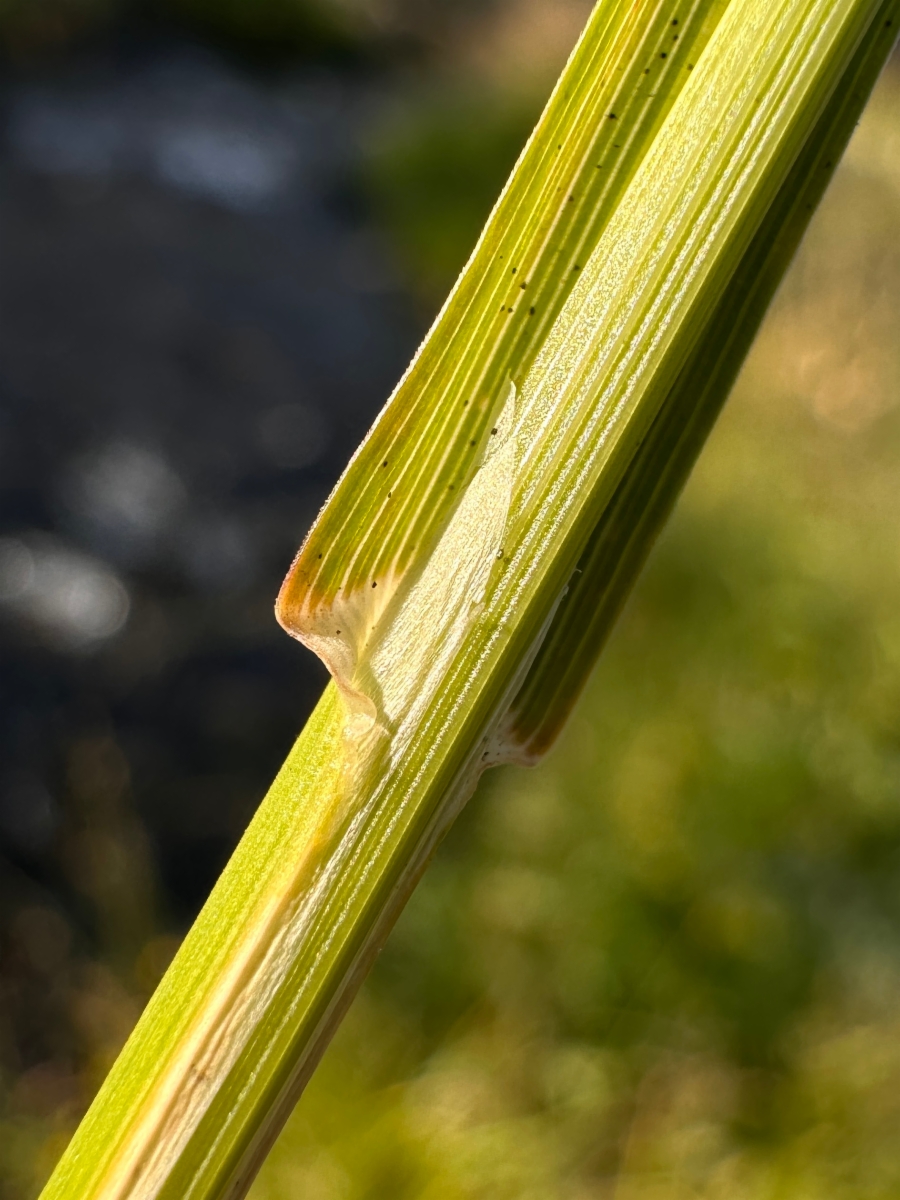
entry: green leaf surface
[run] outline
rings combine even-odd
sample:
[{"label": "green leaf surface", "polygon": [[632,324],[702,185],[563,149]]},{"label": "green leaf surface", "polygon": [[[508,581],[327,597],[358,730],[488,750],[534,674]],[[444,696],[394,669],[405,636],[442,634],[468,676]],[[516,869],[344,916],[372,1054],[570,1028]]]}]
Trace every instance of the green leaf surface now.
[{"label": "green leaf surface", "polygon": [[311,644],[342,677],[356,658],[356,645],[382,615],[401,581],[416,572],[485,454],[486,440],[511,378],[522,379],[530,369],[652,139],[693,70],[725,7],[723,0],[696,0],[687,6],[674,0],[646,7],[600,2],[468,263],[414,361],[346,471],[304,545],[281,594],[278,612],[285,627]]}]

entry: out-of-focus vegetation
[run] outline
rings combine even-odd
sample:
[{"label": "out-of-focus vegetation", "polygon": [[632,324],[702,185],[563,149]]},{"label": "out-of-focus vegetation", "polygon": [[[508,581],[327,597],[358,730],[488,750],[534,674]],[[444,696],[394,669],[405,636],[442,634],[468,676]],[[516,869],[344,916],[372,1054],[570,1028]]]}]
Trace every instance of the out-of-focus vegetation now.
[{"label": "out-of-focus vegetation", "polygon": [[[690,1196],[726,1200],[885,1200],[900,1192],[900,339],[900,80],[890,72],[879,88],[695,475],[562,742],[540,769],[490,775],[436,858],[255,1186],[254,1200],[681,1200]],[[61,846],[77,908],[90,910],[97,940],[88,947],[43,892],[13,914],[2,948],[0,1196],[14,1200],[36,1194],[177,943],[156,891],[154,853],[134,812],[134,770],[111,731],[73,742],[64,753],[71,810]],[[259,45],[271,36],[240,31],[298,11],[296,46],[316,27],[321,46],[369,44],[385,30],[453,30],[428,85],[406,65],[388,116],[373,123],[364,180],[410,281],[432,305],[460,266],[527,128],[539,86],[556,68],[581,6],[533,2],[446,16],[447,5],[326,8],[171,0],[207,36]],[[5,43],[18,58],[62,44],[110,18],[101,0],[9,0],[1,11]],[[13,1042],[40,1020],[45,1061],[20,1068]]]},{"label": "out-of-focus vegetation", "polygon": [[116,25],[122,18],[168,20],[239,51],[244,57],[290,61],[299,55],[312,56],[351,50],[358,24],[365,25],[365,9],[306,0],[179,0],[3,0],[0,4],[0,44],[15,59],[29,59],[62,49]]},{"label": "out-of-focus vegetation", "polygon": [[[365,58],[386,48],[418,51],[424,45],[444,49],[456,39],[456,31],[473,19],[481,27],[500,28],[490,15],[496,10],[504,21],[510,8],[537,9],[533,2],[511,6],[500,0],[486,7],[471,0],[0,0],[0,47],[15,59],[40,57],[98,34],[119,30],[123,21],[153,27],[161,21],[182,32],[190,32],[232,51],[244,61],[287,67],[299,61]],[[550,9],[550,19],[538,18],[558,31],[547,46],[552,56],[559,47],[558,29],[566,28],[565,42],[570,42],[572,10],[582,17],[589,6],[579,0],[558,0]],[[531,22],[518,19],[515,24],[528,35]]]},{"label": "out-of-focus vegetation", "polygon": [[[373,200],[391,234],[405,273],[429,302],[441,298],[461,270],[489,211],[539,114],[530,103],[482,89],[480,95],[448,96],[442,91],[417,98],[419,102],[397,113],[376,132],[370,152],[367,177]],[[484,120],[485,107],[490,119]]]}]

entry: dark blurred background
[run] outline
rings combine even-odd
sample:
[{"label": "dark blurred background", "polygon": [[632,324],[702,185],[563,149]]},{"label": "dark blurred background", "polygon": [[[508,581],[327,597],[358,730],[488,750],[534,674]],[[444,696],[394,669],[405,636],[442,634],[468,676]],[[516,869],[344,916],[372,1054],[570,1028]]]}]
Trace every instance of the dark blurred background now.
[{"label": "dark blurred background", "polygon": [[[0,5],[0,902],[0,1198],[34,1197],[322,689],[324,670],[276,627],[271,608],[280,581],[315,512],[403,369],[466,256],[590,8],[583,0],[1,0]],[[900,79],[889,69],[702,461],[559,751],[538,770],[489,778],[440,853],[255,1187],[256,1200],[445,1199],[877,1198],[900,1195],[900,614]]]}]

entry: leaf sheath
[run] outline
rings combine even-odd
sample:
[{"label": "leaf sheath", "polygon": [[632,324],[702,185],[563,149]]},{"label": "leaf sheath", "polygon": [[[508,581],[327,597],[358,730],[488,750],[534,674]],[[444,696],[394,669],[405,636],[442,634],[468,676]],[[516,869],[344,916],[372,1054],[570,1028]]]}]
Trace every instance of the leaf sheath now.
[{"label": "leaf sheath", "polygon": [[[145,1197],[192,1200],[242,1196],[429,856],[485,765],[504,757],[531,756],[550,740],[699,447],[890,46],[900,0],[733,0],[728,4],[599,6],[461,281],[394,398],[343,478],[305,545],[281,598],[281,620],[323,652],[342,686],[329,686],[44,1193],[45,1200]],[[658,48],[677,20],[682,22],[678,57]],[[648,61],[664,54],[654,94],[643,90]],[[404,499],[392,517],[387,495],[399,489]],[[610,151],[623,152],[604,178]]]}]

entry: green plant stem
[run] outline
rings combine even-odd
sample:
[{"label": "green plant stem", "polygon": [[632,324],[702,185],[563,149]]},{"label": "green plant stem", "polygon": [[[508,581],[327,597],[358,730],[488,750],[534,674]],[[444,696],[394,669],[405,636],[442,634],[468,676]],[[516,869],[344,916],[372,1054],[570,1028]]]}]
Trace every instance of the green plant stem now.
[{"label": "green plant stem", "polygon": [[771,300],[836,169],[884,61],[896,40],[897,5],[884,3],[741,262],[714,317],[680,375],[606,511],[598,522],[536,659],[506,718],[523,765],[539,760],[549,749],[577,700],[623,605],[697,458],[730,391]]},{"label": "green plant stem", "polygon": [[[306,565],[323,528],[334,534],[333,556],[352,553],[360,587],[383,562],[373,521],[384,500],[365,466],[373,452],[398,454],[413,496],[388,549],[398,577],[387,604],[358,638],[340,688],[330,685],[44,1192],[45,1200],[141,1197],[192,1200],[242,1196],[434,848],[486,764],[531,752],[554,731],[584,670],[564,671],[579,646],[593,653],[691,463],[818,195],[890,47],[899,0],[880,5],[870,0],[733,0],[727,7],[695,9],[705,39],[691,76],[644,125],[602,216],[581,219],[578,271],[547,272],[545,287],[556,296],[554,314],[519,366],[515,338],[485,337],[483,324],[500,278],[492,254],[480,281],[471,270],[438,324],[405,386],[462,338],[481,381],[491,372],[490,403],[455,425],[436,400],[436,426],[400,392],[342,482],[300,559],[298,606],[312,587],[320,624],[337,610],[322,603],[336,556],[319,580]],[[644,44],[632,26],[615,25],[616,8],[600,7],[529,148],[544,157],[561,110],[570,124],[566,151],[594,143],[568,102],[596,86],[613,46]],[[519,222],[511,211],[507,238],[531,230],[522,254],[543,243],[554,213],[534,198]],[[459,441],[462,430],[476,453],[418,478],[425,460]],[[436,488],[443,500],[440,518],[416,524]],[[358,597],[351,586],[340,602],[352,617]],[[590,621],[591,595],[601,597],[598,619]],[[450,502],[447,479],[462,480]],[[513,720],[502,722],[517,693]]]}]

